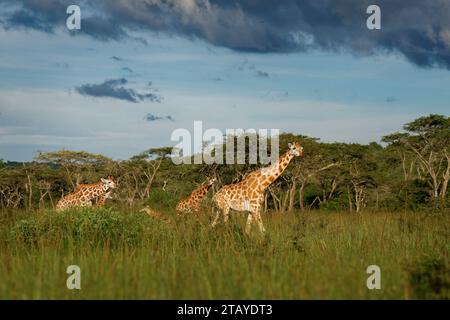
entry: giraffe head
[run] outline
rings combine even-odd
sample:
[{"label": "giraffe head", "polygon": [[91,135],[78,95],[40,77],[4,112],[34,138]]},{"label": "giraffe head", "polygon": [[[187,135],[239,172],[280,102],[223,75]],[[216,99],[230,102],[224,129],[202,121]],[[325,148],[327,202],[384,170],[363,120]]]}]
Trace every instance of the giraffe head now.
[{"label": "giraffe head", "polygon": [[102,184],[103,182],[103,187],[105,191],[110,190],[116,188],[116,183],[114,181],[112,176],[108,176],[106,179],[102,178],[101,177]]},{"label": "giraffe head", "polygon": [[303,154],[303,148],[298,142],[294,142],[292,143],[288,143],[289,151],[292,156],[302,156]]}]

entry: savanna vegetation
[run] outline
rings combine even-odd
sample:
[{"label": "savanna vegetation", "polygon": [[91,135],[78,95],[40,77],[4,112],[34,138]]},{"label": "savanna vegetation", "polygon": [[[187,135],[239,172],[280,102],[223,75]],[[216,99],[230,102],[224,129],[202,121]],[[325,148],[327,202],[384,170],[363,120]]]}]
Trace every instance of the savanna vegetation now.
[{"label": "savanna vegetation", "polygon": [[[203,212],[194,216],[175,216],[174,209],[177,201],[188,194],[210,176],[216,176],[218,180],[211,194],[224,184],[237,181],[260,166],[247,164],[175,165],[170,158],[171,148],[150,149],[127,160],[120,161],[81,151],[41,152],[31,163],[0,162],[0,298],[239,298],[295,299],[300,298],[392,298],[399,299],[432,298],[450,299],[449,245],[450,225],[448,186],[450,175],[450,118],[439,115],[428,115],[406,124],[403,131],[384,136],[381,143],[368,144],[324,143],[314,138],[285,133],[280,136],[281,152],[291,141],[299,141],[305,149],[304,157],[294,159],[280,178],[271,186],[266,194],[263,219],[268,233],[262,236],[256,231],[246,236],[243,231],[245,215],[235,213],[228,225],[211,229],[211,202],[207,198]],[[56,202],[62,195],[72,191],[79,183],[95,182],[111,173],[119,184],[106,208],[77,210],[57,213],[53,209]],[[80,265],[82,272],[82,290],[68,290],[66,286],[66,267],[73,264]],[[368,290],[366,267],[374,264],[380,266],[382,274],[382,290]],[[167,215],[167,220],[155,219],[139,211],[145,204]]]}]

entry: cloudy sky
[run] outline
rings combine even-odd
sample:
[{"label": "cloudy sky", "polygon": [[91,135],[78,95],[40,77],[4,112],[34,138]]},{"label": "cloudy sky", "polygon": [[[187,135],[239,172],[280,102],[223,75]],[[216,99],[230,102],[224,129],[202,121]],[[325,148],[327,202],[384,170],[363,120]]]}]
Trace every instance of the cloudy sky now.
[{"label": "cloudy sky", "polygon": [[[171,133],[179,127],[193,131],[194,120],[202,120],[204,128],[234,128],[275,129],[317,137],[324,141],[366,142],[379,141],[382,135],[399,130],[403,124],[419,116],[434,113],[450,115],[450,0],[423,1],[299,0],[245,0],[241,1],[225,0],[105,0],[91,1],[59,0],[0,0],[0,160],[30,160],[40,151],[64,149],[81,150],[104,154],[117,159],[125,159],[150,147],[174,145],[170,140]],[[68,31],[66,27],[66,9],[72,3],[81,7],[81,30]],[[367,30],[367,6],[377,3],[381,9],[381,30]]]}]

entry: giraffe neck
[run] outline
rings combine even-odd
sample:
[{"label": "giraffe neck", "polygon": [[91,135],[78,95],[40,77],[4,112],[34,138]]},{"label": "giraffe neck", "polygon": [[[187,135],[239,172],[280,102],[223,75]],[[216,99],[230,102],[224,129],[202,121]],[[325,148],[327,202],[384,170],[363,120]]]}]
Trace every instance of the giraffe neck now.
[{"label": "giraffe neck", "polygon": [[196,190],[191,194],[198,197],[202,197],[207,194],[207,193],[211,187],[213,185],[208,184],[208,185],[202,187]]},{"label": "giraffe neck", "polygon": [[264,168],[260,170],[261,176],[261,180],[262,190],[266,189],[269,185],[275,181],[283,172],[287,167],[292,159],[293,159],[293,155],[288,151],[282,155],[275,163],[270,166]]},{"label": "giraffe neck", "polygon": [[290,151],[288,151],[278,159],[278,168],[279,174],[277,175],[281,175],[282,173],[287,167],[294,156],[292,155]]}]

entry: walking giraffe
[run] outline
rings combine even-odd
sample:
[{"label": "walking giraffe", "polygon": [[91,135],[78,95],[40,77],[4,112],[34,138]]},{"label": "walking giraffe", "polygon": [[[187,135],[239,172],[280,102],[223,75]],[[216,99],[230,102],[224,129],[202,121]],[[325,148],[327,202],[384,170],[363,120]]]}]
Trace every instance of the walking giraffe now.
[{"label": "walking giraffe", "polygon": [[116,188],[116,185],[112,177],[110,176],[106,179],[102,178],[100,182],[93,184],[82,184],[77,187],[75,191],[67,195],[60,199],[56,205],[56,210],[59,211],[65,210],[70,208],[92,206],[94,199],[98,199],[99,202],[102,203],[109,197],[112,189]]},{"label": "walking giraffe", "polygon": [[219,190],[213,197],[213,201],[218,210],[212,224],[213,228],[217,223],[221,212],[223,213],[224,224],[228,219],[230,209],[238,211],[249,211],[245,229],[246,233],[250,233],[250,228],[254,219],[257,223],[262,234],[265,232],[261,217],[261,209],[264,198],[264,193],[268,186],[274,182],[284,171],[294,157],[303,155],[303,148],[298,142],[288,143],[289,150],[285,153],[273,164],[250,173],[241,181],[237,183],[226,185]]},{"label": "walking giraffe", "polygon": [[181,200],[176,206],[176,210],[178,214],[198,212],[200,208],[200,204],[216,180],[216,178],[209,179],[207,184],[196,189],[187,197]]}]

